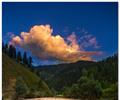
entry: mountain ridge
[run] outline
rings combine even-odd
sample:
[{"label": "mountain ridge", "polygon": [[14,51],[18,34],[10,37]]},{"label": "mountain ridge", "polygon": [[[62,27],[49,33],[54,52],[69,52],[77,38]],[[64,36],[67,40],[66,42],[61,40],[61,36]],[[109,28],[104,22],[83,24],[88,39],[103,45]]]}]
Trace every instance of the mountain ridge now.
[{"label": "mountain ridge", "polygon": [[[53,65],[41,66],[33,68],[36,70],[37,75],[41,77],[51,88],[54,87],[56,88],[54,89],[58,91],[62,90],[63,86],[68,86],[68,87],[72,85],[72,84],[77,82],[77,80],[81,77],[82,73],[83,68],[84,69],[88,70],[89,74],[90,73],[95,70],[94,77],[97,79],[101,80],[106,79],[108,80],[107,77],[110,78],[112,77],[114,81],[116,80],[117,76],[117,67],[118,59],[116,54],[115,56],[111,57],[113,56],[107,58],[103,60],[98,62],[86,61],[79,61],[75,63],[63,64]],[[113,74],[113,77],[112,74],[111,75],[110,72],[114,73]],[[105,73],[109,73],[109,74],[107,75],[105,75]],[[112,67],[109,67],[110,66]]]}]

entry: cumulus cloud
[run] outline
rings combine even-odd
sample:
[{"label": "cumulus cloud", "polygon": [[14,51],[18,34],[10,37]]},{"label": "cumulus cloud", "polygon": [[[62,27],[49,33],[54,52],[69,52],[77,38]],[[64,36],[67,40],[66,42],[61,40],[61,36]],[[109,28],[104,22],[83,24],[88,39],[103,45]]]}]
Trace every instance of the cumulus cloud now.
[{"label": "cumulus cloud", "polygon": [[[89,52],[81,50],[81,48],[79,44],[77,42],[75,33],[73,33],[69,36],[67,37],[67,41],[69,42],[66,42],[64,38],[59,35],[52,35],[53,31],[54,30],[50,28],[50,25],[36,25],[31,28],[29,32],[21,32],[20,36],[14,36],[10,42],[11,44],[20,46],[21,47],[30,50],[32,54],[42,59],[47,59],[52,58],[63,61],[71,62],[75,62],[79,60],[93,60],[91,56],[100,54],[98,53],[100,52]],[[96,42],[95,41],[95,39],[93,39],[89,41],[92,43]]]}]

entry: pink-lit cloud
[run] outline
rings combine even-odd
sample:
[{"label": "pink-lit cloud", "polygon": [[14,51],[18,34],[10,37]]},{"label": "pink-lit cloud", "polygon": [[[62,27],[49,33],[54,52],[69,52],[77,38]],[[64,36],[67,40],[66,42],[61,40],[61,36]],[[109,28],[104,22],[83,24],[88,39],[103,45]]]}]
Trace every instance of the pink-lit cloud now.
[{"label": "pink-lit cloud", "polygon": [[83,48],[92,47],[94,49],[98,49],[102,46],[99,45],[97,40],[96,37],[93,36],[93,35],[86,33],[88,34],[85,34],[79,38],[79,42],[82,49]]},{"label": "pink-lit cloud", "polygon": [[[77,42],[75,33],[73,33],[69,36],[67,37],[67,41],[69,41],[69,44],[66,42],[64,38],[59,35],[52,35],[53,29],[50,28],[50,25],[36,25],[32,27],[29,32],[21,32],[20,36],[14,36],[10,42],[10,44],[17,45],[23,48],[30,50],[32,54],[42,59],[54,58],[58,60],[70,62],[75,62],[79,60],[93,60],[92,57],[94,55],[98,55],[101,53],[92,51],[90,52],[86,51],[81,49],[81,44],[80,46]],[[89,41],[90,43],[96,45],[97,47],[96,39],[97,38],[93,38],[89,39]]]}]

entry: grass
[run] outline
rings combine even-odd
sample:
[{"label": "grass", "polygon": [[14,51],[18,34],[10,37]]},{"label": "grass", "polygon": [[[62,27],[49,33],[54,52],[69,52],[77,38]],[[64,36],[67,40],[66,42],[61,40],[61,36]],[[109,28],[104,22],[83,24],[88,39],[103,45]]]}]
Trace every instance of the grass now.
[{"label": "grass", "polygon": [[39,82],[41,82],[40,85],[41,83],[40,87],[39,87],[42,92],[46,92],[48,93],[50,92],[49,88],[45,82],[40,79],[37,75],[32,72],[22,64],[21,64],[14,60],[10,58],[10,57],[3,53],[2,56],[2,79],[3,93],[3,97],[11,98],[12,95],[14,95],[15,89],[15,83],[17,78],[20,77],[22,78],[28,87],[32,87],[36,85]]}]

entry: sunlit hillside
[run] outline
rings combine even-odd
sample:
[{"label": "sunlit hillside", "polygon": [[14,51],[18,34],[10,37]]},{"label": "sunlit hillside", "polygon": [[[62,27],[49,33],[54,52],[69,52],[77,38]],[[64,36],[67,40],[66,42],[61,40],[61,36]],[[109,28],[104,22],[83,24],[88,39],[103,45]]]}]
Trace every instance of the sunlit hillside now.
[{"label": "sunlit hillside", "polygon": [[[26,68],[25,67],[25,66],[21,64],[16,62],[16,61],[9,57],[5,54],[3,52],[2,59],[3,57],[2,67],[3,73],[2,71],[3,80],[2,78],[3,82],[3,98],[7,98],[5,100],[8,98],[9,100],[13,100],[14,97],[16,93],[15,90],[16,86],[16,82],[18,78],[24,79],[23,80],[24,82],[27,87],[28,87],[30,93],[31,89],[33,93],[31,95],[29,92],[28,97],[33,96],[33,97],[37,95],[39,96],[39,95],[43,96],[46,95],[46,96],[51,94],[51,93],[47,85],[36,75],[32,72],[31,72]],[[39,91],[38,89],[35,88],[39,87]],[[40,93],[37,92],[40,91]],[[36,91],[34,90],[36,89]],[[34,94],[35,93],[37,94]]]}]

